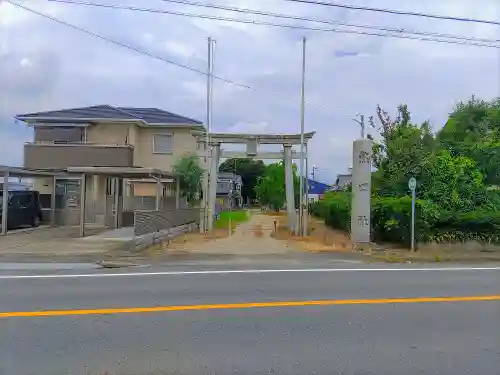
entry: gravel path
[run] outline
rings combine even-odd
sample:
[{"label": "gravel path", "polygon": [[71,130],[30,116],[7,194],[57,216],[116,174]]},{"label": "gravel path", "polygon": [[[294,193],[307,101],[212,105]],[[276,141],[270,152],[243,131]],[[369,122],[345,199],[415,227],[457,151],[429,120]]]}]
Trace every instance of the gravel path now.
[{"label": "gravel path", "polygon": [[274,218],[270,216],[258,213],[253,213],[249,220],[237,226],[232,236],[226,237],[203,243],[190,245],[189,243],[185,243],[185,250],[194,254],[198,253],[209,254],[249,255],[283,254],[297,251],[286,241],[281,241],[271,237],[274,227]]}]

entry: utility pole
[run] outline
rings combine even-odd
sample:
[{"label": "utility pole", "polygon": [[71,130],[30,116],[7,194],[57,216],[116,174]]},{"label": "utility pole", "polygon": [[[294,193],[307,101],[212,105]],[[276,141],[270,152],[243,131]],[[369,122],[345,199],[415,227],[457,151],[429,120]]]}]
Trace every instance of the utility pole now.
[{"label": "utility pole", "polygon": [[313,165],[312,168],[312,174],[311,172],[312,176],[312,180],[315,181],[315,172],[319,170],[318,169],[317,167]]},{"label": "utility pole", "polygon": [[361,138],[364,139],[365,137],[365,126],[364,115],[360,114],[356,115],[360,117],[359,121],[357,118],[352,120],[354,121],[360,125],[361,129]]},{"label": "utility pole", "polygon": [[[306,37],[303,37],[302,42],[302,72],[301,95],[301,109],[300,113],[301,131],[300,142],[301,140],[300,149],[300,184],[299,186],[300,196],[299,203],[300,201],[299,210],[299,235],[303,236],[305,228],[304,227],[304,160],[304,139],[305,117],[305,81],[306,59]],[[307,174],[305,177],[307,178]]]},{"label": "utility pole", "polygon": [[207,86],[206,109],[206,122],[205,147],[205,163],[206,171],[204,177],[204,193],[203,198],[204,217],[203,219],[204,231],[206,234],[208,227],[208,221],[210,220],[209,205],[209,188],[214,188],[209,186],[211,157],[210,154],[210,137],[212,114],[212,65],[213,61],[212,52],[213,41],[211,37],[208,37],[207,64]]}]

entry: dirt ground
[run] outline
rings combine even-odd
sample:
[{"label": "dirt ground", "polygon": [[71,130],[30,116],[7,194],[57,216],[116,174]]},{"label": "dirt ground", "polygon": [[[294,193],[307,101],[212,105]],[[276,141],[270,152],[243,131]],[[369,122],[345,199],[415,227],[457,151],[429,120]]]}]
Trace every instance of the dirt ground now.
[{"label": "dirt ground", "polygon": [[308,231],[309,235],[305,237],[300,237],[294,236],[289,233],[286,213],[266,213],[277,221],[277,230],[273,237],[279,240],[284,240],[292,243],[301,250],[308,252],[315,252],[319,253],[332,252],[353,252],[353,247],[348,234],[342,231],[332,229],[326,226],[323,221],[313,217],[309,217],[308,224]]},{"label": "dirt ground", "polygon": [[264,212],[254,211],[248,221],[240,224],[229,234],[229,229],[218,229],[210,236],[198,233],[192,233],[181,236],[167,243],[155,246],[145,251],[146,255],[153,256],[168,253],[172,255],[202,254],[221,255],[260,255],[283,254],[306,252],[314,253],[337,252],[351,252],[352,248],[348,235],[340,231],[336,231],[326,227],[321,221],[311,218],[309,223],[310,237],[297,237],[288,234],[287,223],[287,216],[285,212]]},{"label": "dirt ground", "polygon": [[285,241],[279,241],[271,237],[274,231],[273,218],[267,215],[263,215],[257,212],[253,212],[249,220],[236,226],[236,227],[229,236],[229,229],[223,229],[215,230],[212,236],[208,236],[197,233],[193,233],[182,236],[175,239],[169,243],[165,243],[161,246],[157,246],[153,249],[147,249],[148,252],[158,253],[167,252],[170,254],[193,254],[216,255],[261,255],[284,254],[296,251],[295,248]]},{"label": "dirt ground", "polygon": [[305,237],[298,237],[290,234],[287,225],[287,212],[265,212],[253,211],[249,220],[240,224],[229,233],[229,229],[216,229],[212,235],[206,235],[198,233],[191,233],[178,237],[174,240],[157,245],[145,250],[142,255],[151,258],[160,258],[166,255],[180,256],[187,255],[222,255],[239,256],[311,253],[322,254],[328,253],[357,258],[370,262],[398,263],[431,262],[500,262],[500,251],[485,251],[477,247],[473,249],[457,245],[426,247],[414,253],[408,250],[373,244],[363,252],[355,251],[350,240],[348,233],[327,227],[321,220],[309,216],[308,229],[309,235]]}]

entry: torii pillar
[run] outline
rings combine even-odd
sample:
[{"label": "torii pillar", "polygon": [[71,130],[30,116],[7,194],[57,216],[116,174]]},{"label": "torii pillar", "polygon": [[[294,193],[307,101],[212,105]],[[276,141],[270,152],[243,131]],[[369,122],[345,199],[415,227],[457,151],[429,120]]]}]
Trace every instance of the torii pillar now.
[{"label": "torii pillar", "polygon": [[294,231],[297,229],[296,224],[296,217],[295,200],[294,191],[293,176],[292,153],[292,145],[288,144],[284,144],[284,156],[285,178],[286,204],[288,215],[288,225],[289,231]]}]

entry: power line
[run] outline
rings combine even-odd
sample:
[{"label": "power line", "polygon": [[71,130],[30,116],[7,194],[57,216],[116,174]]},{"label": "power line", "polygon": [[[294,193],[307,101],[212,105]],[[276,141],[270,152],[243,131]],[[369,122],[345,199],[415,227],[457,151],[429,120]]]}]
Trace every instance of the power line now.
[{"label": "power line", "polygon": [[276,13],[247,8],[241,8],[215,4],[203,3],[187,0],[161,0],[164,2],[181,4],[212,9],[216,9],[247,14],[251,14],[279,18],[297,20],[311,22],[334,25],[353,27],[370,29],[393,32],[403,34],[409,34],[422,35],[446,38],[490,43],[499,42],[499,39],[494,39],[478,38],[452,34],[428,32],[409,29],[389,27],[374,25],[350,23],[349,22],[332,20],[319,19],[315,17],[309,17],[299,16],[281,13]]},{"label": "power line", "polygon": [[[99,39],[141,54],[187,70],[207,76],[208,76],[208,72],[173,61],[162,56],[151,53],[144,50],[115,40],[101,35],[84,28],[72,24],[57,18],[9,0],[3,0],[4,2],[44,18],[81,32]],[[297,101],[299,100],[294,97],[285,96],[241,83],[216,75],[212,75],[213,79],[247,89],[288,100]],[[330,111],[333,111],[346,116],[353,116],[353,114],[347,113],[341,110],[311,103],[305,103],[312,106]]]},{"label": "power line", "polygon": [[409,11],[403,11],[391,9],[376,8],[363,6],[359,6],[347,4],[342,4],[322,1],[304,0],[284,0],[284,1],[314,5],[318,5],[325,6],[341,8],[355,10],[359,10],[392,14],[396,15],[400,15],[421,17],[445,20],[464,22],[477,23],[495,25],[500,26],[500,21],[478,19],[450,16],[431,14],[422,13]]},{"label": "power line", "polygon": [[[500,48],[500,45],[465,41],[440,39],[414,36],[360,31],[356,30],[348,30],[329,28],[312,27],[287,24],[280,24],[264,21],[250,20],[226,17],[200,14],[183,12],[178,12],[158,9],[142,8],[132,6],[105,4],[82,1],[56,0],[49,1],[75,5],[79,5],[135,11],[153,13],[167,14],[188,17],[207,19],[256,25],[277,27],[313,31],[329,32],[386,37],[443,43],[450,44],[466,45],[491,48]],[[490,42],[496,43],[495,39]]]}]

